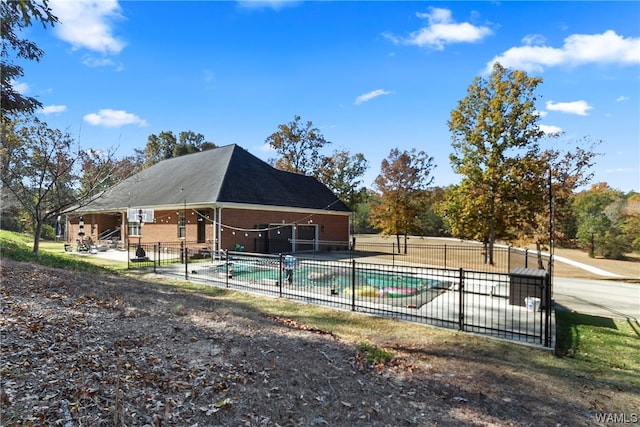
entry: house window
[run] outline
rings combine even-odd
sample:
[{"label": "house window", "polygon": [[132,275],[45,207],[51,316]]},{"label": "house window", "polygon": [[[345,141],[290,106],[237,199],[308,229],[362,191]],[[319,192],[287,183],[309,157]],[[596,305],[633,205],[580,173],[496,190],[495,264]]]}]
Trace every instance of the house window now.
[{"label": "house window", "polygon": [[140,222],[134,221],[128,223],[128,235],[134,237],[140,237],[141,235],[141,229]]},{"label": "house window", "polygon": [[186,220],[185,216],[183,212],[178,212],[178,230],[177,228],[178,234],[178,238],[185,238],[186,236]]}]

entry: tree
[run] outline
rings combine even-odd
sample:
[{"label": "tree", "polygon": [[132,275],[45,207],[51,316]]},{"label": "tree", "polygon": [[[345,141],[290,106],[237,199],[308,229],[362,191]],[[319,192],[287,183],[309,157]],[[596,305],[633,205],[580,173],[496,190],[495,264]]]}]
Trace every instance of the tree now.
[{"label": "tree", "polygon": [[317,169],[314,173],[317,179],[328,187],[342,201],[353,211],[356,205],[363,202],[366,197],[366,190],[362,183],[362,177],[368,168],[368,164],[363,154],[359,153],[352,155],[347,151],[336,151],[330,156],[321,158]]},{"label": "tree", "polygon": [[45,53],[33,42],[22,37],[26,29],[32,25],[34,21],[39,21],[45,29],[48,25],[54,26],[58,21],[48,6],[48,0],[36,1],[12,1],[0,1],[0,22],[2,46],[0,54],[0,74],[1,88],[0,101],[1,117],[13,116],[19,113],[32,113],[42,105],[36,98],[25,96],[18,92],[15,87],[16,80],[24,75],[22,67],[8,60],[12,53],[18,58],[39,61]]},{"label": "tree", "polygon": [[143,154],[144,156],[144,166],[148,167],[163,160],[178,157],[184,155],[216,148],[215,144],[205,140],[204,135],[190,131],[181,131],[177,138],[172,131],[162,131],[158,135],[154,134],[149,135]]},{"label": "tree", "polygon": [[375,233],[376,231],[371,225],[370,216],[370,212],[372,201],[375,197],[375,194],[369,190],[365,190],[363,201],[350,208],[353,210],[352,219],[352,233],[356,234]]},{"label": "tree", "polygon": [[85,180],[81,185],[79,165],[86,153],[79,149],[74,150],[73,141],[69,134],[55,129],[50,129],[47,124],[35,118],[31,122],[3,120],[2,133],[3,146],[0,150],[1,165],[3,169],[1,174],[3,190],[8,190],[28,213],[33,222],[34,240],[33,252],[38,253],[39,243],[43,225],[48,221],[74,206],[79,207],[94,199],[99,193],[102,184],[111,173],[110,169],[104,169],[98,174],[93,174],[91,182]]},{"label": "tree", "polygon": [[114,158],[112,153],[89,149],[84,151],[80,152],[80,156],[82,175],[78,178],[81,186],[81,191],[93,191],[97,192],[106,190],[123,180],[135,174],[143,169],[143,161],[140,157],[132,156],[127,156],[121,159]]},{"label": "tree", "polygon": [[295,115],[293,121],[288,124],[283,124],[278,127],[278,131],[266,138],[265,142],[279,154],[279,158],[268,160],[271,164],[278,169],[295,173],[313,176],[333,191],[335,195],[353,211],[358,204],[363,203],[366,197],[365,189],[362,183],[362,178],[369,166],[367,161],[362,153],[351,154],[348,150],[336,150],[329,156],[322,155],[321,150],[332,142],[327,141],[317,128],[313,128],[313,123],[309,120],[302,126],[300,116]]},{"label": "tree", "polygon": [[278,126],[279,130],[266,138],[265,142],[281,156],[276,159],[270,159],[270,162],[278,169],[305,175],[314,175],[315,171],[319,169],[319,162],[321,161],[320,150],[332,142],[326,140],[319,130],[313,127],[313,123],[309,121],[302,125],[300,116],[295,115],[293,121],[288,124],[282,124]]},{"label": "tree", "polygon": [[[575,218],[572,206],[577,189],[586,185],[591,181],[593,174],[590,170],[593,165],[593,160],[598,154],[594,150],[600,141],[593,142],[587,138],[583,138],[571,149],[564,151],[557,148],[545,150],[542,159],[547,165],[545,170],[548,174],[548,191],[543,192],[542,206],[538,209],[533,221],[529,222],[531,229],[531,234],[539,250],[542,242],[551,239],[551,244],[567,245],[575,234]],[[522,231],[527,230],[523,223]]]},{"label": "tree", "polygon": [[213,142],[206,141],[203,135],[199,133],[195,133],[191,131],[181,131],[178,136],[178,143],[173,150],[173,157],[178,157],[187,154],[204,151],[215,148],[217,147]]},{"label": "tree", "polygon": [[626,202],[624,208],[624,219],[621,228],[632,250],[640,253],[640,193],[636,193],[632,192],[625,196]]},{"label": "tree", "polygon": [[510,225],[520,220],[516,215],[524,212],[517,204],[528,204],[534,199],[540,200],[545,182],[540,180],[540,171],[545,166],[541,163],[538,141],[543,135],[538,125],[539,119],[535,106],[536,97],[534,92],[543,79],[530,77],[523,71],[508,71],[496,62],[488,79],[475,78],[467,91],[467,95],[452,112],[448,124],[451,133],[454,152],[449,157],[455,173],[463,175],[461,184],[450,193],[450,198],[443,206],[444,214],[452,229],[481,239],[487,246],[487,263],[493,264],[493,246],[496,239],[505,235]]},{"label": "tree", "polygon": [[416,220],[416,230],[420,236],[434,236],[436,237],[449,235],[446,225],[443,218],[439,213],[437,207],[444,199],[446,194],[446,189],[440,187],[436,187],[431,189],[418,191],[415,197],[415,203],[417,207]]},{"label": "tree", "polygon": [[430,175],[433,168],[433,158],[428,156],[425,152],[414,149],[400,152],[399,148],[395,148],[390,151],[388,158],[383,160],[381,164],[381,171],[374,181],[378,194],[378,202],[371,205],[371,219],[372,225],[384,234],[389,235],[395,234],[397,239],[398,247],[400,247],[400,234],[404,235],[404,245],[406,254],[407,235],[416,229],[418,224],[417,217],[419,205],[417,196],[422,191],[426,190],[433,180]]},{"label": "tree", "polygon": [[461,184],[451,186],[447,191],[445,199],[437,205],[437,210],[453,235],[462,239],[466,239],[487,242],[487,231],[484,220],[485,213],[484,210],[489,203],[486,199],[487,195],[483,188],[476,186],[469,180],[462,180]]},{"label": "tree", "polygon": [[620,259],[630,247],[622,230],[624,217],[623,212],[625,202],[623,194],[619,191],[612,189],[605,183],[600,183],[592,186],[589,190],[579,193],[576,197],[573,205],[577,220],[577,230],[576,237],[580,247],[587,248],[591,257],[600,256],[607,258]]}]

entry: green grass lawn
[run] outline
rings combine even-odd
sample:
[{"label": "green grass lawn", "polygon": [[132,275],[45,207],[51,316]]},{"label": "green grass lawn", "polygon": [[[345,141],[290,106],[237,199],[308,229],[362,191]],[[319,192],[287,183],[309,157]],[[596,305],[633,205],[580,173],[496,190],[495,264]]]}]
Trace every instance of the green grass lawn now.
[{"label": "green grass lawn", "polygon": [[39,243],[39,251],[37,255],[33,253],[33,235],[10,232],[5,230],[0,230],[0,249],[2,258],[8,258],[17,260],[34,262],[51,267],[68,268],[93,271],[123,271],[127,269],[127,265],[124,263],[108,260],[96,257],[86,258],[81,258],[76,254],[65,252],[64,242],[57,242],[49,240],[41,240]]},{"label": "green grass lawn", "polygon": [[628,374],[628,379],[635,385],[640,387],[640,325],[637,319],[614,319],[587,315],[574,312],[556,311],[557,334],[556,354],[561,357],[571,358],[578,369],[595,376],[608,376],[612,374]]}]

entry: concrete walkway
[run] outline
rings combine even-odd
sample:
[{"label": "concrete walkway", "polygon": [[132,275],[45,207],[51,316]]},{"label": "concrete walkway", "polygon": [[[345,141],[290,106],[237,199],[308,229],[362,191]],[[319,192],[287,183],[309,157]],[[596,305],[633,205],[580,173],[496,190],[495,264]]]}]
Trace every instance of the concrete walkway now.
[{"label": "concrete walkway", "polygon": [[560,256],[554,255],[553,259],[557,262],[561,262],[580,268],[584,270],[602,277],[618,278],[622,278],[623,276],[610,272],[604,270],[587,264],[582,263]]}]

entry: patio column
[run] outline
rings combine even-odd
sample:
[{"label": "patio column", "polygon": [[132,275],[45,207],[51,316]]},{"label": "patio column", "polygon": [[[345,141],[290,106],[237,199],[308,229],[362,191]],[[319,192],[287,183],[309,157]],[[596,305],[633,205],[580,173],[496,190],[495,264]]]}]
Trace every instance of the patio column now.
[{"label": "patio column", "polygon": [[128,236],[128,222],[127,224],[128,218],[128,213],[127,211],[123,211],[122,213],[121,211],[121,233],[120,233],[124,247],[127,248],[128,246]]},{"label": "patio column", "polygon": [[222,246],[222,208],[218,207],[215,211],[216,213],[217,235],[217,249],[218,253],[220,253]]}]

